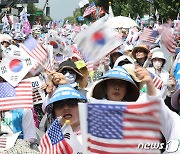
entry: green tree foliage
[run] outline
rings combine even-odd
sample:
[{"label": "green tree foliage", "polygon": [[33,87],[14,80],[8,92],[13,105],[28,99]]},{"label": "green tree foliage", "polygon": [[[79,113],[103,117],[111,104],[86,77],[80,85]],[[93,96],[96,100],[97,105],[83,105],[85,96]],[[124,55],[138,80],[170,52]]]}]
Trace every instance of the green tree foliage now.
[{"label": "green tree foliage", "polygon": [[41,18],[41,23],[50,22],[48,21],[52,20],[51,17],[45,16],[44,14],[40,16],[36,16],[36,11],[42,11],[42,10],[36,7],[35,6],[33,3],[29,3],[27,8],[28,10],[28,14],[30,14],[30,17],[28,17],[30,24],[33,25],[36,20],[37,22],[38,18]]},{"label": "green tree foliage", "polygon": [[76,19],[72,16],[68,16],[70,17],[66,17],[64,20],[64,24],[67,20],[69,24],[71,24],[76,23]]},{"label": "green tree foliage", "polygon": [[[142,18],[145,14],[151,14],[149,15],[154,16],[156,8],[158,11],[160,16],[160,20],[162,19],[166,20],[167,18],[176,19],[177,15],[180,10],[180,5],[179,0],[98,0],[94,0],[94,1],[97,7],[98,6],[103,6],[106,11],[108,14],[109,2],[110,1],[111,1],[112,5],[113,12],[115,16],[119,16],[120,15],[124,16],[128,16],[130,12],[131,17],[135,19],[137,16],[138,13]],[[91,3],[93,0],[90,0]]]},{"label": "green tree foliage", "polygon": [[30,23],[32,26],[36,18],[35,13],[37,10],[37,8],[33,5],[35,4],[32,3],[28,4],[27,10],[28,8],[28,14],[30,14],[30,17],[28,17]]}]

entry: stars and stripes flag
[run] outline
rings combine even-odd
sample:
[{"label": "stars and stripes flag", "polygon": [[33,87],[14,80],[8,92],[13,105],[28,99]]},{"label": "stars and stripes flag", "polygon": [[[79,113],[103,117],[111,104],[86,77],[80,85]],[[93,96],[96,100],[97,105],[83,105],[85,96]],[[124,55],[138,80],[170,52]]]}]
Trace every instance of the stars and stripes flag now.
[{"label": "stars and stripes flag", "polygon": [[159,102],[145,102],[141,103],[133,102],[114,102],[106,100],[98,100],[98,103],[95,101],[89,104],[79,104],[80,117],[81,129],[83,137],[83,145],[84,149],[83,152],[87,153],[118,154],[142,153],[144,154],[151,153],[156,154],[161,152],[157,149],[149,149],[147,150],[142,148],[139,144],[148,143],[160,143],[161,134],[160,133],[160,121],[158,120],[159,114],[159,108],[160,106]]},{"label": "stars and stripes flag", "polygon": [[58,154],[56,153],[65,154],[73,154],[73,151],[70,145],[65,141],[64,136],[62,132],[60,124],[58,119],[56,119],[52,124],[45,134],[43,136],[40,141],[40,148],[41,154]]},{"label": "stars and stripes flag", "polygon": [[155,86],[157,89],[161,89],[164,83],[161,78],[156,75],[152,73],[150,73],[153,80],[153,82]]},{"label": "stars and stripes flag", "polygon": [[7,138],[5,137],[0,137],[0,149],[5,149],[6,147]]},{"label": "stars and stripes flag", "polygon": [[176,33],[173,33],[170,25],[169,24],[165,24],[161,35],[161,43],[163,43],[166,48],[168,51],[168,52],[173,53],[175,53],[176,45],[175,39],[175,35],[174,34]]},{"label": "stars and stripes flag", "polygon": [[10,83],[6,82],[0,83],[0,111],[6,110],[10,110],[20,108],[31,108],[33,107],[33,103],[32,92],[31,82],[22,81],[14,88]]},{"label": "stars and stripes flag", "polygon": [[152,44],[154,44],[157,38],[157,37],[159,34],[157,30],[155,30],[148,28],[144,28],[144,29],[141,35],[140,36],[140,40],[151,43]]},{"label": "stars and stripes flag", "polygon": [[46,49],[38,43],[38,42],[35,38],[31,37],[29,37],[21,46],[26,52],[38,62],[42,65],[48,60],[48,53]]},{"label": "stars and stripes flag", "polygon": [[[106,13],[103,7],[101,7],[97,6],[96,9],[96,11],[92,12],[93,17],[96,18],[97,21],[102,15]],[[109,15],[110,17],[110,14]]]},{"label": "stars and stripes flag", "polygon": [[85,10],[83,14],[83,17],[85,17],[89,15],[93,12],[96,11],[96,7],[94,2],[91,2],[90,4]]}]

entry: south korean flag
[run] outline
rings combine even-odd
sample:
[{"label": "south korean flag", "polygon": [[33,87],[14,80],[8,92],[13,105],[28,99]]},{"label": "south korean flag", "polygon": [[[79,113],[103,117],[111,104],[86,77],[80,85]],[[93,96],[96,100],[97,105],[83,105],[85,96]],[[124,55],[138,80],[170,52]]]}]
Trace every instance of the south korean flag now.
[{"label": "south korean flag", "polygon": [[6,80],[8,82],[14,87],[22,80],[34,65],[36,62],[36,61],[20,48],[16,47],[18,46],[11,45],[10,48],[10,50],[5,56],[2,60],[0,64],[0,76]]}]

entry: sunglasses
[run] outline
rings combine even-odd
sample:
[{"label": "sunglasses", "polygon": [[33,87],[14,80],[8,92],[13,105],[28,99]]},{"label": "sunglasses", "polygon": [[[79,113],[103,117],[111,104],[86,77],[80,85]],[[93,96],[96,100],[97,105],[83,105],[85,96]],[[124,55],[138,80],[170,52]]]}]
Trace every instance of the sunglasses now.
[{"label": "sunglasses", "polygon": [[10,44],[9,42],[5,41],[4,40],[1,44],[7,43]]},{"label": "sunglasses", "polygon": [[71,74],[76,74],[76,72],[72,70],[68,69],[63,69],[61,73],[64,75],[68,72]]},{"label": "sunglasses", "polygon": [[65,105],[66,105],[71,108],[78,106],[78,102],[74,101],[76,102],[72,101],[74,102],[59,102],[55,103],[53,107],[55,108],[53,109],[61,109],[65,107]]}]

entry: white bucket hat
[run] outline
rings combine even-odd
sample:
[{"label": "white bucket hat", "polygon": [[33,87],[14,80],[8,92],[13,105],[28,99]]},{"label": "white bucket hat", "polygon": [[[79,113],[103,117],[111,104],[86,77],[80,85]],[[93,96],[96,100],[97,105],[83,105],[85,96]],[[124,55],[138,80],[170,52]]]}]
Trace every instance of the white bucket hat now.
[{"label": "white bucket hat", "polygon": [[163,59],[166,63],[166,59],[163,52],[159,51],[157,51],[153,53],[152,56],[151,60],[155,59],[153,58],[158,58]]}]

